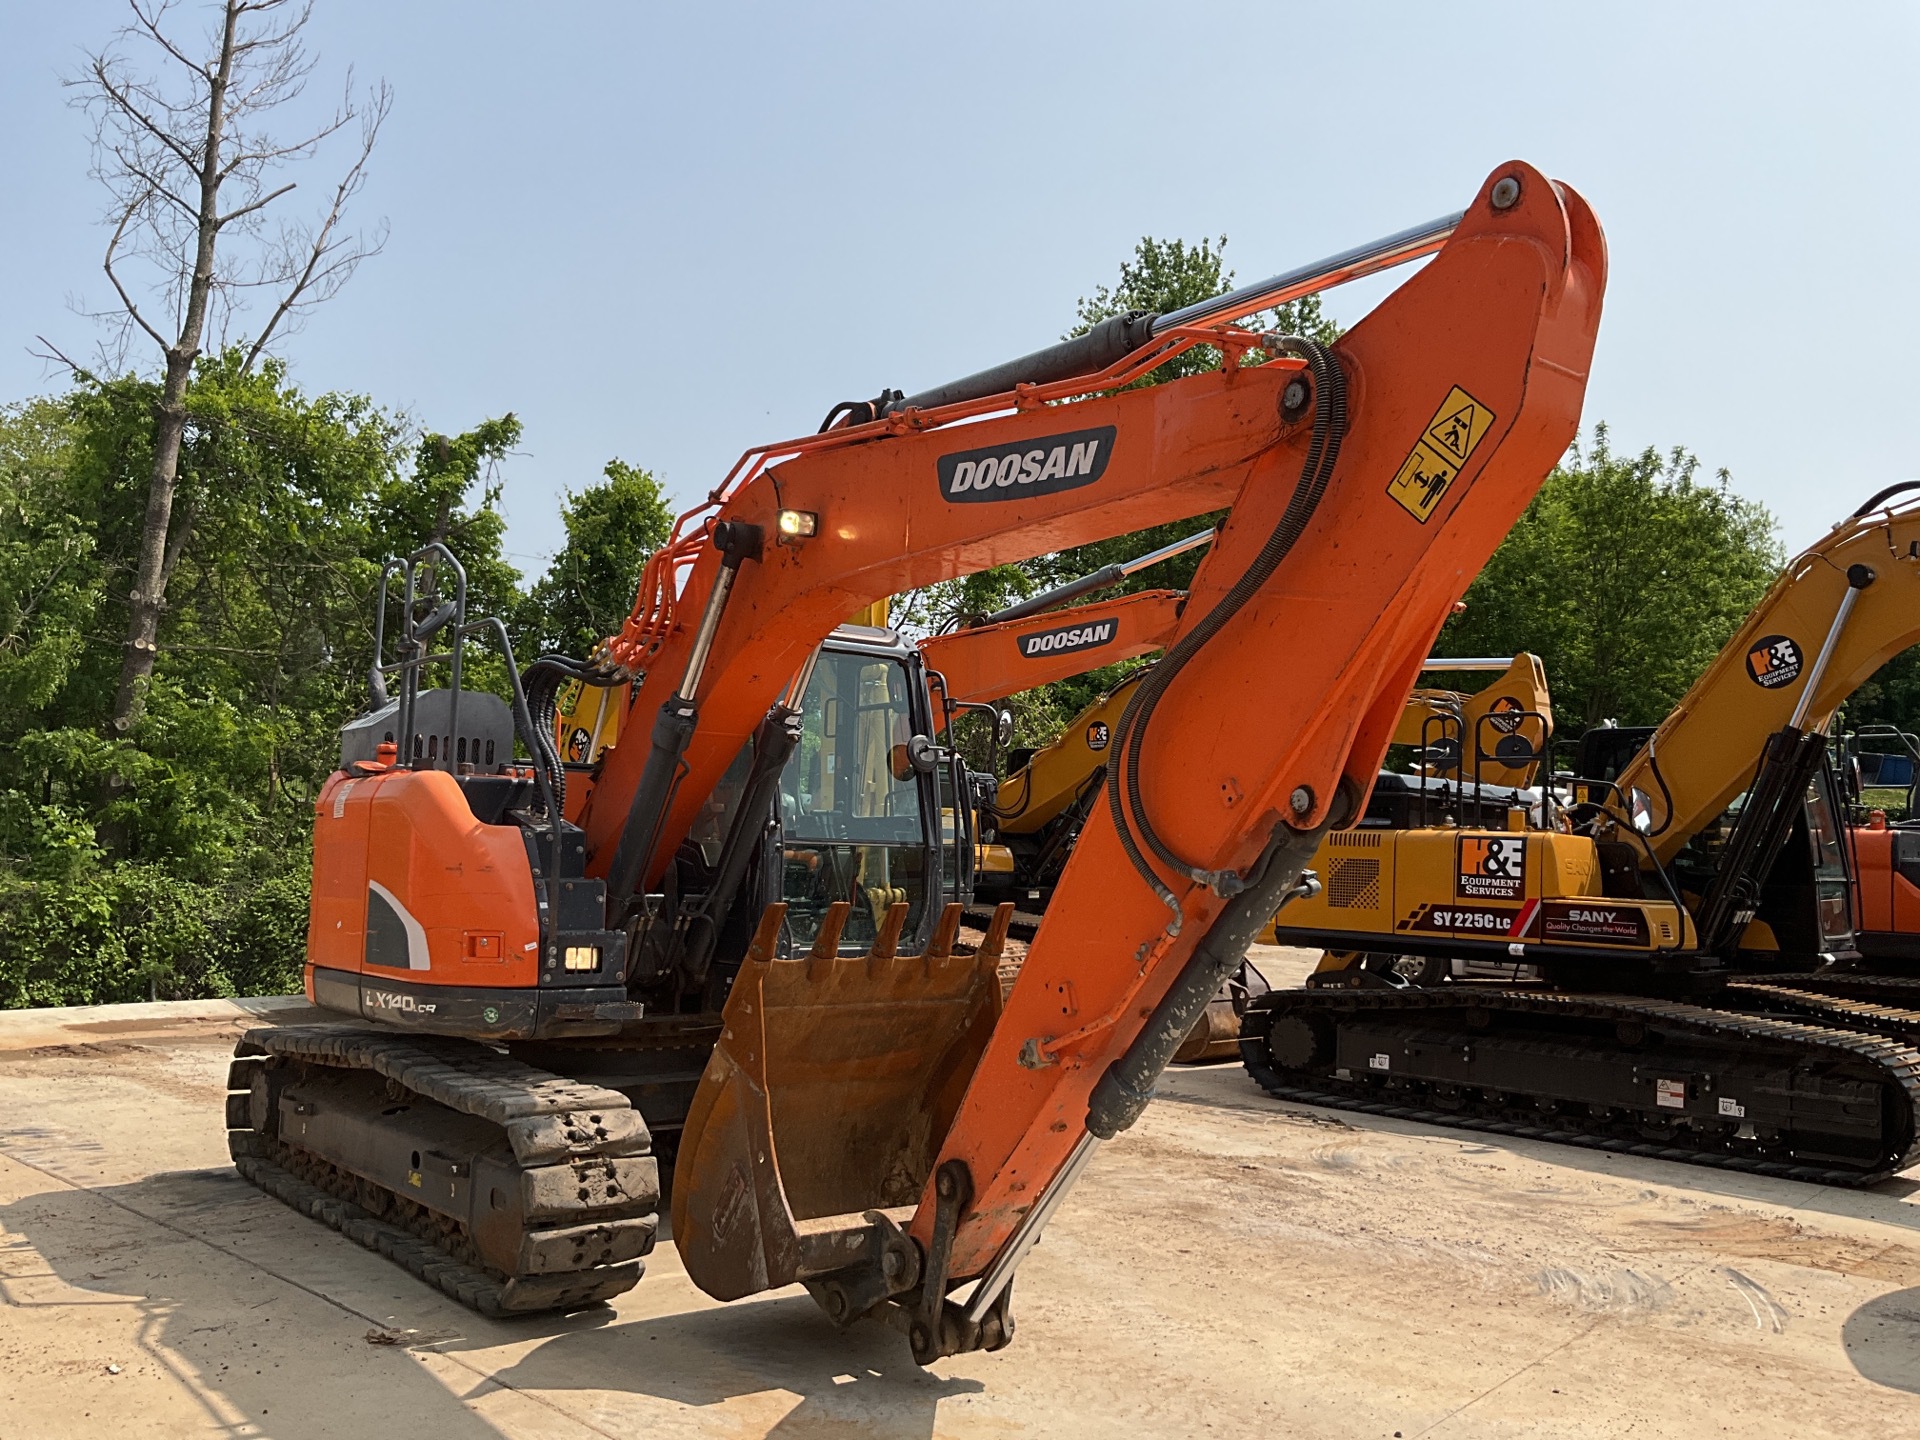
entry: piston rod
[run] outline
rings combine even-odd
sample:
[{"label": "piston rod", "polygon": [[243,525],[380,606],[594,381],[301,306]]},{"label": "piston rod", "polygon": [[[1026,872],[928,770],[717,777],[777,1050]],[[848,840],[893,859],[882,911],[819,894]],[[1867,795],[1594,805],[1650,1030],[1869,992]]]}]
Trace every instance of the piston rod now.
[{"label": "piston rod", "polygon": [[1209,543],[1217,533],[1213,526],[1130,560],[1117,562],[992,613],[980,621],[982,625],[1001,623],[1019,619],[1051,609],[1083,596],[1108,588],[1145,569]]},{"label": "piston rod", "polygon": [[1013,1277],[1014,1271],[1039,1239],[1042,1230],[1101,1143],[1099,1137],[1084,1131],[1063,1166],[981,1278],[967,1304],[966,1317],[976,1325],[991,1309],[995,1301]]},{"label": "piston rod", "polygon": [[1514,657],[1455,657],[1431,656],[1419,667],[1424,671],[1449,671],[1466,672],[1505,671],[1511,666]]},{"label": "piston rod", "polygon": [[1104,319],[1088,332],[1030,354],[908,396],[875,402],[882,413],[910,408],[927,409],[1003,393],[1020,384],[1048,383],[1101,372],[1142,346],[1180,326],[1222,322],[1359,279],[1436,252],[1456,229],[1466,213],[1460,211],[1164,315],[1134,311]]},{"label": "piston rod", "polygon": [[1788,725],[1796,729],[1802,729],[1814,702],[1817,691],[1851,612],[1862,591],[1874,582],[1877,573],[1866,564],[1853,564],[1847,572],[1848,587],[1841,600],[1829,629],[1803,685],[1801,693]]},{"label": "piston rod", "polygon": [[1156,337],[1178,327],[1229,320],[1319,292],[1437,252],[1465,217],[1463,210],[1267,279],[1156,317],[1151,330]]}]

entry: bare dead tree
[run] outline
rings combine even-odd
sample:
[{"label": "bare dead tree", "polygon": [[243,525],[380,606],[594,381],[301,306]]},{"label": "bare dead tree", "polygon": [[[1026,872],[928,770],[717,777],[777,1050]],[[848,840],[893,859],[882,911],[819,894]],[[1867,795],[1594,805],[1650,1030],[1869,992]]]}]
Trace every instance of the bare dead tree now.
[{"label": "bare dead tree", "polygon": [[[352,234],[342,222],[360,188],[392,95],[384,82],[358,94],[349,71],[340,102],[284,138],[274,133],[276,113],[300,100],[317,63],[303,42],[312,0],[221,0],[211,7],[215,22],[195,39],[177,19],[174,0],[128,0],[133,19],[67,83],[94,126],[94,176],[112,197],[104,221],[111,231],[102,263],[116,302],[94,316],[108,324],[102,368],[119,369],[132,349],[150,340],[165,360],[147,501],[131,592],[122,668],[108,733],[123,738],[141,717],[156,658],[167,585],[192,530],[192,507],[176,521],[174,506],[193,366],[207,344],[238,346],[249,369],[311,309],[339,291],[361,261],[381,248],[385,229]],[[286,218],[274,207],[297,188],[285,172],[357,126],[358,145],[327,197],[304,218]]]}]

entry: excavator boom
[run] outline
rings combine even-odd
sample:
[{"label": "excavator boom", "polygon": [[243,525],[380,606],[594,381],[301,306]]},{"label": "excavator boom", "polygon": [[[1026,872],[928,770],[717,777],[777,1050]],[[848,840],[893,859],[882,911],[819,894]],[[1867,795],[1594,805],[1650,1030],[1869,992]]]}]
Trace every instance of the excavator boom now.
[{"label": "excavator boom", "polygon": [[1766,738],[1790,724],[1805,732],[1824,732],[1839,706],[1889,660],[1920,640],[1920,505],[1899,485],[1872,498],[1786,567],[1738,631],[1618,777],[1619,792],[1646,796],[1649,813],[1646,832],[1663,864],[1748,787]]},{"label": "excavator boom", "polygon": [[1157,589],[1135,592],[1106,601],[989,624],[927,639],[919,647],[930,669],[942,677],[947,698],[956,704],[996,700],[1077,675],[1094,668],[1139,657],[1165,648],[1172,640],[1186,597],[1185,592]]},{"label": "excavator boom", "polygon": [[[870,1080],[859,1055],[838,1054],[841,1082],[814,1073],[807,1117],[775,1078],[805,1061],[792,1036],[818,1035],[802,972],[820,970],[820,1005],[860,1006],[851,963],[880,991],[899,967],[950,969],[942,957],[775,958],[771,917],[726,1006],[724,1032],[688,1121],[675,1178],[675,1237],[692,1278],[725,1294],[807,1278],[851,1314],[891,1302],[911,1307],[920,1358],[1003,1339],[1006,1281],[1095,1141],[1130,1125],[1194,1017],[1298,878],[1324,831],[1356,816],[1440,624],[1575,433],[1606,269],[1600,231],[1578,196],[1520,164],[1496,171],[1433,260],[1331,348],[1277,343],[1284,358],[1137,390],[1051,392],[1040,386],[1000,400],[1001,415],[950,430],[941,411],[882,418],[859,445],[812,448],[758,471],[724,499],[671,609],[631,621],[622,652],[649,677],[639,703],[676,684],[656,724],[654,755],[615,752],[585,820],[598,868],[630,832],[620,799],[647,796],[676,723],[698,704],[690,740],[671,761],[685,776],[656,817],[636,816],[647,845],[632,874],[649,884],[697,805],[835,621],[877,595],[1222,508],[1230,513],[1195,577],[1168,652],[1117,727],[1106,804],[1095,808],[1010,997],[976,1057],[963,1053],[977,1013],[956,1002],[954,1027],[870,1057],[883,1069],[936,1049],[962,1093],[951,1125],[910,1153],[928,1157],[911,1216],[887,1217],[901,1174],[838,1177],[835,1215],[806,1214],[780,1177],[811,1136],[846,1126]],[[756,562],[728,564],[733,526],[769,537]],[[986,1276],[964,1312],[942,1299],[948,1287]],[[924,1261],[905,1266],[901,1236]]]}]

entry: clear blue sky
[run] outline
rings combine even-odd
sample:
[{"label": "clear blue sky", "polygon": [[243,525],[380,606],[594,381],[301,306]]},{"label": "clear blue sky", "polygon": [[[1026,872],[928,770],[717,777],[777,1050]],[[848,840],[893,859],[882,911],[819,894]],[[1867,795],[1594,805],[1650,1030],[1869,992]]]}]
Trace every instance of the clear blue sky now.
[{"label": "clear blue sky", "polygon": [[[305,387],[360,389],[442,431],[513,409],[527,433],[505,476],[511,550],[529,571],[558,543],[557,495],[592,480],[610,455],[653,468],[681,502],[704,492],[747,445],[812,429],[832,401],[947,379],[1055,338],[1142,236],[1230,236],[1229,259],[1246,281],[1462,206],[1495,163],[1518,155],[1581,188],[1608,230],[1613,270],[1586,418],[1610,423],[1617,448],[1685,444],[1779,514],[1789,546],[1805,544],[1881,484],[1920,476],[1916,318],[1916,9],[1908,4],[1286,5],[1274,4],[662,5],[320,0],[312,35],[329,80],[349,65],[393,82],[397,103],[358,214],[391,222],[390,245],[283,350]],[[36,332],[84,349],[94,337],[67,299],[102,300],[100,195],[88,180],[85,130],[57,83],[123,16],[112,0],[9,1],[0,12],[0,132],[7,137],[0,293],[0,398],[23,398],[59,381],[27,351]],[[1329,309],[1351,322],[1374,297],[1336,290]]]}]

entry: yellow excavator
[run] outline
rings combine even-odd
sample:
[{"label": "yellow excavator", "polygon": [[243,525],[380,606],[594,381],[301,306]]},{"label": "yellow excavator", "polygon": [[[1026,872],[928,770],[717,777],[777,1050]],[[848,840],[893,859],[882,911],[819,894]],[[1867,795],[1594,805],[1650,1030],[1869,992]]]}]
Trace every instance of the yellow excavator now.
[{"label": "yellow excavator", "polygon": [[1845,824],[1845,796],[1828,752],[1828,730],[1838,707],[1888,660],[1920,640],[1920,506],[1911,483],[1880,492],[1787,567],[1732,640],[1656,730],[1592,729],[1537,809],[1510,808],[1504,824],[1436,822],[1412,829],[1361,827],[1329,835],[1316,862],[1324,887],[1277,918],[1277,938],[1328,952],[1305,990],[1259,997],[1245,1014],[1242,1054],[1255,1079],[1276,1096],[1830,1183],[1867,1184],[1914,1161],[1920,1078],[1920,978],[1875,973],[1856,946],[1852,908],[1859,845]]},{"label": "yellow excavator", "polygon": [[[1477,736],[1480,750],[1472,759],[1474,817],[1527,802],[1521,791],[1534,783],[1553,724],[1546,679],[1540,658],[1526,653],[1500,658],[1432,657],[1423,668],[1443,673],[1496,672],[1493,681],[1474,693],[1427,687],[1413,690],[1392,738],[1412,759],[1413,774],[1382,771],[1367,812],[1374,823],[1405,826],[1461,810],[1462,736]],[[1044,747],[1009,752],[1009,772],[979,812],[975,897],[981,907],[1009,901],[1017,907],[1010,928],[1015,939],[1030,938],[1089,814],[1102,793],[1112,737],[1147,670],[1130,675],[1082,710]],[[982,649],[1014,653],[994,632],[1044,614],[1046,624],[1066,633],[1115,625],[1120,659],[1147,648],[1159,631],[1125,614],[1129,602],[1176,614],[1179,592],[1148,591],[1108,605],[1047,612],[1045,601],[1088,593],[1103,571],[1019,606],[1019,614],[994,616],[988,626],[925,642],[921,648],[935,672],[964,676],[954,693],[972,704],[980,694],[1004,697],[1013,686],[979,657]],[[1228,1059],[1238,1056],[1239,1013],[1248,998],[1268,988],[1256,969],[1244,967],[1222,987],[1174,1058],[1177,1064]],[[1212,538],[1204,532],[1130,563],[1135,572]],[[1036,685],[1077,672],[1071,660],[1055,659],[1045,678],[1021,677]]]},{"label": "yellow excavator", "polygon": [[[1382,771],[1371,798],[1369,817],[1378,823],[1406,826],[1473,804],[1501,813],[1527,799],[1517,792],[1535,784],[1546,742],[1552,735],[1552,715],[1544,667],[1537,656],[1524,653],[1510,657],[1430,657],[1422,669],[1450,673],[1495,671],[1497,677],[1477,692],[1422,688],[1413,690],[1391,740],[1410,756],[1409,773]],[[1000,783],[981,835],[1009,850],[1012,868],[979,878],[976,892],[983,898],[1011,900],[1025,910],[1040,912],[1100,791],[1114,729],[1148,671],[1132,673],[1077,714],[1048,745],[1009,753],[1009,772]],[[1469,758],[1468,787],[1461,787],[1462,736],[1478,736],[1481,753]]]}]

